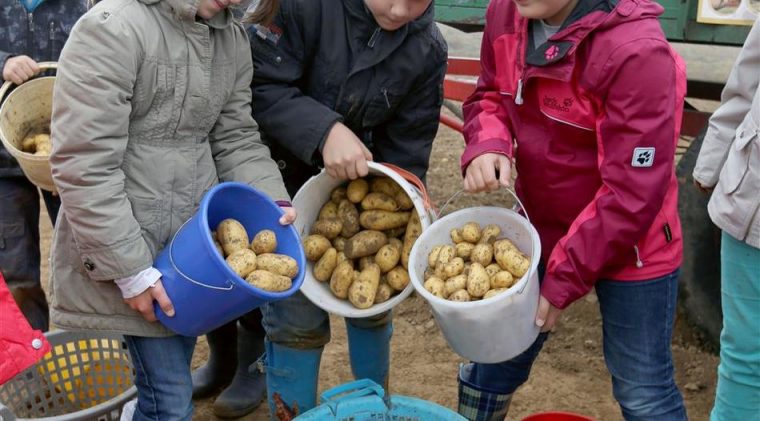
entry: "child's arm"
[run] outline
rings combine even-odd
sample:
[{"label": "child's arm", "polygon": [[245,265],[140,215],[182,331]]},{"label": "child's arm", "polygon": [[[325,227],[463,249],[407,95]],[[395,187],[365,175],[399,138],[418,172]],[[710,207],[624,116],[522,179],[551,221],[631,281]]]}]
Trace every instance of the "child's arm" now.
[{"label": "child's arm", "polygon": [[253,69],[249,47],[242,29],[240,28],[238,50],[234,56],[238,58],[233,90],[222,110],[209,136],[211,151],[214,157],[220,181],[235,181],[249,184],[261,190],[275,200],[290,200],[275,162],[270,157],[269,149],[262,141],[258,127],[251,114],[251,94],[250,85]]},{"label": "child's arm", "polygon": [[735,139],[736,131],[750,109],[760,81],[760,24],[756,22],[747,38],[727,81],[722,94],[722,103],[710,118],[708,131],[705,136],[693,174],[694,179],[704,187],[713,187],[717,184],[719,176],[727,157],[730,147]]},{"label": "child's arm", "polygon": [[[658,213],[662,209],[665,196],[674,182],[674,158],[679,129],[676,125],[679,120],[685,89],[685,76],[678,67],[665,40],[639,39],[619,47],[611,52],[594,88],[605,99],[602,104],[606,115],[598,125],[599,171],[603,183],[595,197],[577,217],[564,237],[559,240],[549,257],[541,294],[556,307],[562,309],[587,293],[607,268],[635,264],[636,258],[634,247],[650,228]],[[651,162],[642,161],[635,166],[635,148],[647,148],[654,155]]]},{"label": "child's arm", "polygon": [[255,25],[249,30],[249,34],[255,69],[252,86],[254,114],[268,140],[274,141],[307,164],[313,165],[320,146],[335,123],[343,120],[341,116],[329,107],[304,94],[298,86],[310,64],[313,53],[309,50],[310,44],[318,42],[319,35],[315,33],[305,33],[306,28],[297,18],[304,16],[315,16],[316,10],[303,11],[298,9],[311,7],[318,8],[318,2],[309,2],[283,1],[279,12],[270,28]]}]

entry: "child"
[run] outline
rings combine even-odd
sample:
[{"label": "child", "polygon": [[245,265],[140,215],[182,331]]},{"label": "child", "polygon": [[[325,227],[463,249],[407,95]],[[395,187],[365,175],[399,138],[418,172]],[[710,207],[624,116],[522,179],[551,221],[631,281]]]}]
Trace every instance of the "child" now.
[{"label": "child", "polygon": [[[432,0],[283,0],[279,13],[271,25],[256,25],[249,29],[255,68],[253,85],[254,111],[292,194],[312,175],[324,167],[331,176],[340,179],[354,179],[368,175],[367,161],[390,162],[411,171],[421,178],[425,176],[432,144],[437,131],[447,56],[446,45],[433,21]],[[287,406],[298,405],[301,413],[315,406],[319,365],[322,351],[330,336],[328,314],[310,302],[300,293],[290,298],[264,307],[264,325],[267,332],[266,353],[266,374],[270,408],[274,414],[272,395],[277,392]],[[376,317],[346,320],[352,371],[356,378],[369,378],[382,385],[387,383],[389,360],[389,343],[392,331],[391,316],[385,313]]]},{"label": "child", "polygon": [[[0,143],[0,195],[2,202],[0,209],[0,267],[4,271],[8,285],[22,312],[35,329],[47,331],[49,323],[48,305],[45,294],[40,285],[40,247],[39,236],[40,198],[37,187],[27,180],[17,162]],[[0,57],[0,86],[7,81],[20,85],[40,72],[38,61],[58,61],[58,57],[71,29],[77,20],[86,10],[85,0],[6,0],[1,2],[2,8],[0,15]],[[50,220],[54,225],[61,200],[50,192],[42,190],[41,194]]]},{"label": "child", "polygon": [[[234,22],[227,6],[240,4],[240,0],[111,0],[99,3],[78,22],[62,54],[54,95],[52,133],[54,146],[51,161],[53,177],[62,199],[61,216],[56,231],[52,255],[53,322],[61,328],[108,330],[124,334],[135,368],[138,399],[134,420],[190,420],[192,412],[190,362],[196,338],[174,336],[162,325],[154,321],[153,300],[171,317],[175,312],[162,286],[159,273],[151,264],[182,223],[192,216],[205,192],[220,181],[236,181],[250,184],[279,200],[288,200],[286,189],[266,146],[262,142],[250,111],[252,66],[247,38],[242,26]],[[286,225],[295,219],[295,211],[287,206],[280,222]]]},{"label": "child", "polygon": [[[648,0],[494,0],[489,5],[481,55],[482,70],[476,91],[465,103],[465,134],[467,145],[461,161],[466,191],[492,190],[509,184],[513,157],[518,174],[515,188],[539,234],[543,248],[541,262],[545,268],[536,323],[546,332],[552,329],[561,311],[595,287],[602,313],[605,360],[612,376],[613,392],[627,420],[685,420],[686,415],[681,396],[674,382],[670,342],[675,313],[682,242],[677,207],[677,182],[674,171],[674,155],[680,127],[686,76],[681,59],[670,49],[657,20],[664,8]],[[472,420],[501,420],[506,415],[512,393],[525,381],[547,334],[543,333],[526,352],[510,361],[494,364],[468,363],[460,369],[460,413]]]},{"label": "child", "polygon": [[751,420],[760,416],[760,305],[760,141],[758,135],[760,108],[760,76],[758,62],[760,55],[760,24],[755,22],[723,91],[722,104],[713,114],[693,174],[695,183],[704,190],[715,188],[708,206],[712,221],[723,230],[721,245],[721,262],[723,329],[721,334],[719,375],[714,406],[710,417],[712,421]]}]

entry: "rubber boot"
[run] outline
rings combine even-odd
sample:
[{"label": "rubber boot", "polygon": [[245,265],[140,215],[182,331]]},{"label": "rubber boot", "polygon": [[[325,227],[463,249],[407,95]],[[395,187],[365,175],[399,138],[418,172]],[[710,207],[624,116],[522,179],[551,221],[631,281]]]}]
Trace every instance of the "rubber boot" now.
[{"label": "rubber boot", "polygon": [[17,286],[9,288],[13,297],[22,313],[34,330],[39,330],[43,332],[47,332],[49,327],[49,310],[45,293],[40,286],[35,286],[25,287]]},{"label": "rubber boot", "polygon": [[266,376],[259,368],[257,362],[264,352],[264,330],[250,330],[238,321],[237,358],[238,363],[234,378],[228,387],[214,401],[213,408],[215,415],[221,418],[236,418],[241,417],[255,410],[262,402],[266,393]]},{"label": "rubber boot", "polygon": [[390,356],[390,341],[393,330],[391,322],[375,328],[368,329],[358,328],[347,322],[347,333],[349,349],[350,363],[353,375],[357,380],[367,378],[388,389],[389,360]]},{"label": "rubber boot", "polygon": [[192,372],[193,394],[193,399],[205,398],[212,395],[229,384],[232,380],[237,366],[237,334],[236,323],[232,321],[206,334],[209,350],[209,357],[207,363]]},{"label": "rubber boot", "polygon": [[458,413],[470,421],[502,421],[506,418],[511,402],[512,394],[502,394],[480,389],[475,385],[468,381],[472,364],[461,364],[458,379]]},{"label": "rubber boot", "polygon": [[[278,408],[284,404],[293,415],[302,414],[316,406],[319,367],[323,348],[305,349],[296,349],[276,344],[266,340],[266,352],[265,365],[268,402],[272,420],[278,420],[277,414]],[[277,393],[278,399],[273,396]]]}]

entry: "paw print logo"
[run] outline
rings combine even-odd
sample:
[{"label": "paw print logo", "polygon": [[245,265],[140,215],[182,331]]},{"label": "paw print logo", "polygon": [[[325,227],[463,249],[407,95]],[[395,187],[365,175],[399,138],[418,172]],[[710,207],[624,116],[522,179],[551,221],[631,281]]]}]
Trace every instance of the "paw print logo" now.
[{"label": "paw print logo", "polygon": [[635,147],[631,163],[632,167],[650,167],[654,164],[655,148],[651,147],[641,147],[636,149]]},{"label": "paw print logo", "polygon": [[638,159],[637,157],[637,162],[642,165],[648,162],[651,158],[651,152],[647,151],[639,154]]},{"label": "paw print logo", "polygon": [[554,59],[558,56],[559,52],[559,47],[555,46],[557,45],[552,45],[547,49],[545,53],[545,57],[547,61],[550,61]]}]

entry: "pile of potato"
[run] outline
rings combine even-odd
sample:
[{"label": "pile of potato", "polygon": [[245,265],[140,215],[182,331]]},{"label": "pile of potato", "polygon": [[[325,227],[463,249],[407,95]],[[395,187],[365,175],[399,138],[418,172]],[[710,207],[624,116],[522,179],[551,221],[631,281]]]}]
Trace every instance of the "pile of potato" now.
[{"label": "pile of potato", "polygon": [[52,148],[52,144],[49,133],[40,133],[38,134],[31,134],[24,138],[21,145],[22,147],[22,151],[39,156],[46,156],[50,155]]},{"label": "pile of potato", "polygon": [[230,268],[252,286],[269,292],[281,292],[290,289],[292,285],[292,280],[300,271],[296,260],[290,256],[273,253],[277,248],[277,239],[275,233],[270,230],[261,230],[254,237],[253,241],[249,243],[249,237],[243,225],[235,219],[224,219],[212,234],[216,248],[225,259]]},{"label": "pile of potato", "polygon": [[314,278],[321,282],[329,282],[330,291],[339,299],[348,299],[357,309],[365,309],[385,301],[406,288],[410,281],[407,269],[411,248],[421,233],[422,227],[412,201],[399,185],[389,177],[369,177],[351,181],[348,185],[335,188],[331,193],[330,198],[321,208],[317,219],[311,227],[310,234],[303,241],[306,256],[309,261],[314,262],[313,272]]},{"label": "pile of potato", "polygon": [[434,295],[451,301],[464,302],[490,298],[508,290],[513,285],[528,271],[531,263],[529,258],[524,254],[508,239],[498,239],[502,232],[499,226],[491,224],[482,229],[477,222],[467,222],[460,228],[450,230],[450,236],[454,244],[436,245],[428,255],[428,267],[424,275],[424,288]]}]

